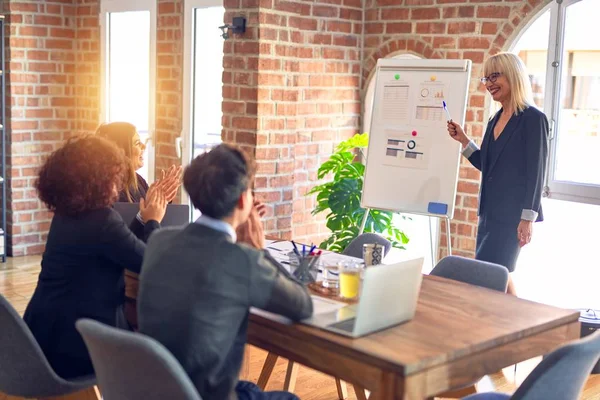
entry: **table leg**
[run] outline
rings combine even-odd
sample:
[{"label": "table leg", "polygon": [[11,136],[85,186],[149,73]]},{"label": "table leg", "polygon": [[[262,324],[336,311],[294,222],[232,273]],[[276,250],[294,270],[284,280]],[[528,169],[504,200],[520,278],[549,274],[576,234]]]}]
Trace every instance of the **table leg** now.
[{"label": "table leg", "polygon": [[260,388],[260,389],[264,391],[277,361],[278,355],[274,353],[269,352],[267,356],[258,380],[257,384]]},{"label": "table leg", "polygon": [[299,364],[292,361],[288,361],[288,366],[284,383],[283,390],[292,393],[294,392],[299,368]]}]

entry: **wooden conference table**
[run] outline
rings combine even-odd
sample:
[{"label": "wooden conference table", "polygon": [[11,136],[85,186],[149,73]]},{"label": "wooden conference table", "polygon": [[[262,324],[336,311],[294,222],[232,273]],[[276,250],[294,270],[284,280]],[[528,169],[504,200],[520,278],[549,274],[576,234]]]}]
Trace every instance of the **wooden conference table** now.
[{"label": "wooden conference table", "polygon": [[302,324],[294,324],[280,317],[255,312],[251,313],[248,334],[248,343],[371,391],[370,400],[420,400],[471,383],[485,375],[494,373],[507,366],[544,354],[569,341],[579,337],[579,313],[532,302],[501,293],[433,276],[424,276],[414,320],[358,339],[351,339]]}]

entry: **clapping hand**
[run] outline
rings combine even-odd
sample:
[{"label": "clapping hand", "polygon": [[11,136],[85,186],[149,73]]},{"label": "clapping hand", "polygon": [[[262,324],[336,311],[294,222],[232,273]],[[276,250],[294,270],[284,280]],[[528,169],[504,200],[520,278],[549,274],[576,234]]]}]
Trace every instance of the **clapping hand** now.
[{"label": "clapping hand", "polygon": [[165,194],[161,187],[152,185],[147,192],[146,197],[140,199],[140,214],[144,223],[149,221],[154,220],[160,223],[164,217],[166,210],[167,203]]},{"label": "clapping hand", "polygon": [[182,167],[173,165],[165,172],[163,169],[161,172],[161,178],[152,185],[160,186],[164,192],[167,203],[169,203],[173,201],[181,184]]}]

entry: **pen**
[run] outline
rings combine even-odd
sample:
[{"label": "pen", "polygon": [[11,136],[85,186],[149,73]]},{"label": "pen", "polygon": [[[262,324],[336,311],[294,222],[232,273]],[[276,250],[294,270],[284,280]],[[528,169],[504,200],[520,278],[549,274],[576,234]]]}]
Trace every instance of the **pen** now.
[{"label": "pen", "polygon": [[449,121],[453,120],[452,119],[448,110],[447,105],[445,101],[441,102],[443,103],[443,107],[446,113],[448,120]]},{"label": "pen", "polygon": [[312,254],[316,247],[316,245],[312,245],[309,251],[309,255],[313,255]]},{"label": "pen", "polygon": [[304,243],[302,246],[303,250],[302,252],[302,256],[305,256],[306,245]]},{"label": "pen", "polygon": [[293,250],[296,255],[299,256],[300,256],[298,249],[294,241],[292,240],[291,242],[293,246]]}]

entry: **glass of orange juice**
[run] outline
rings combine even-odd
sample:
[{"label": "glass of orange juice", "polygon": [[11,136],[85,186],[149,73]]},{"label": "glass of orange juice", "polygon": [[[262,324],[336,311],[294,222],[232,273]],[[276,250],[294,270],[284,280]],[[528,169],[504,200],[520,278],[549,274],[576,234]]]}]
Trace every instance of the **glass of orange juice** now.
[{"label": "glass of orange juice", "polygon": [[349,299],[353,299],[359,296],[360,291],[361,277],[363,268],[364,268],[362,263],[350,262],[348,263],[342,263],[339,267],[339,276],[340,296]]}]

